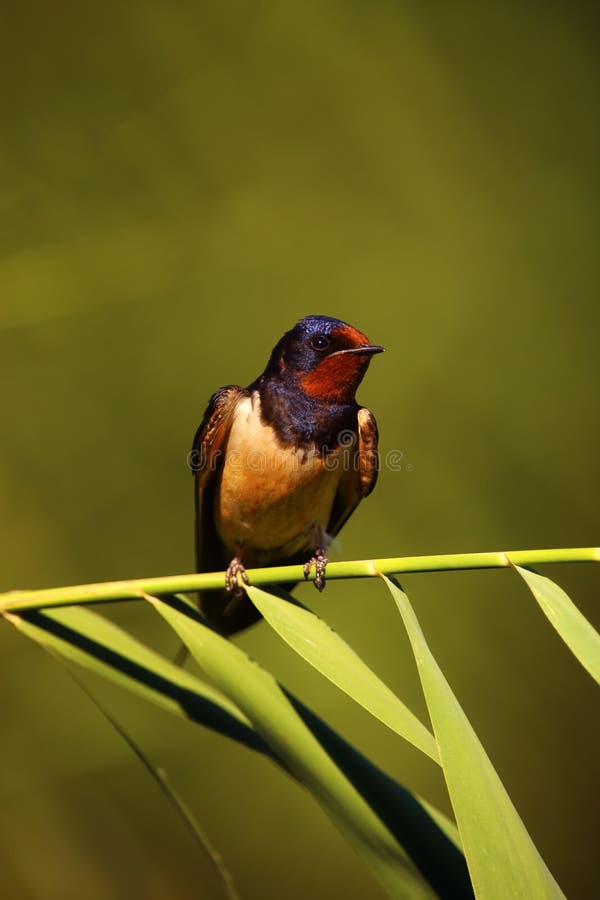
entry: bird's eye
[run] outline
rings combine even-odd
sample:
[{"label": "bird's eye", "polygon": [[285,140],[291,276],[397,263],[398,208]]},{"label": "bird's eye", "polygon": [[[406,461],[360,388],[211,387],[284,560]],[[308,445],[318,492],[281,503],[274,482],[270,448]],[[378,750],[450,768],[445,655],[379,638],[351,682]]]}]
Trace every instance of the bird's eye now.
[{"label": "bird's eye", "polygon": [[330,339],[326,335],[318,334],[313,336],[310,343],[313,349],[320,351],[326,350],[330,343]]}]

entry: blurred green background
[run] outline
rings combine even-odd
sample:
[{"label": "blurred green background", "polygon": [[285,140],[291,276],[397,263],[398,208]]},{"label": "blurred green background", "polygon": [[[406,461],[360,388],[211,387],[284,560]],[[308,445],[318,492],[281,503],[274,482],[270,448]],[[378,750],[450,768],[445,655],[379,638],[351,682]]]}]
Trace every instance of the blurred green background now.
[{"label": "blurred green background", "polygon": [[[598,31],[593,4],[557,2],[419,3],[155,3],[28,3],[4,9],[0,39],[2,113],[0,220],[0,360],[3,432],[0,450],[1,588],[36,587],[193,570],[192,482],[185,458],[208,396],[220,385],[254,379],[279,335],[304,314],[323,313],[347,319],[389,350],[373,364],[358,397],[378,415],[383,452],[402,450],[402,471],[383,470],[377,490],[342,533],[344,558],[597,544],[599,199]],[[0,853],[4,897],[40,900],[221,897],[214,873],[140,764],[57,663],[5,625],[0,630],[2,692]],[[570,898],[590,898],[597,891],[599,729],[592,681],[553,633],[516,575],[501,571],[411,576],[404,580],[428,639],[549,866]],[[379,888],[313,801],[264,759],[90,679],[90,683],[185,796],[224,857],[245,899],[381,897]],[[240,644],[387,771],[447,810],[447,799],[439,770],[329,686],[260,625],[238,639]],[[307,584],[298,594],[339,631],[418,714],[425,712],[401,621],[382,585],[336,582],[320,598]],[[588,566],[548,570],[596,623],[600,570]],[[177,644],[148,610],[131,604],[102,610],[167,654]]]}]

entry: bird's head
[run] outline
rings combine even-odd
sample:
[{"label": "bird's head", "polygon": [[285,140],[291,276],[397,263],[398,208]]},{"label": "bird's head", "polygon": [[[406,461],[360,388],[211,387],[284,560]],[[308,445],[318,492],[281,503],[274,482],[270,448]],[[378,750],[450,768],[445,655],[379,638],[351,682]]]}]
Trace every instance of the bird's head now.
[{"label": "bird's head", "polygon": [[319,315],[312,315],[301,319],[296,326],[284,335],[273,350],[265,375],[294,383],[309,397],[324,402],[343,403],[352,401],[368,367],[372,355],[384,351],[382,346],[370,344],[366,336],[352,326],[338,319]]}]

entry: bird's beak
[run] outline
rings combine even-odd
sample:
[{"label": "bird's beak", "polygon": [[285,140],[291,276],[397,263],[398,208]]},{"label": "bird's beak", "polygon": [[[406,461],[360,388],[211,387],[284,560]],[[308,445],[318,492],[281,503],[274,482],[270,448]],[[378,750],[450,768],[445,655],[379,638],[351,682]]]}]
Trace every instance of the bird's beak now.
[{"label": "bird's beak", "polygon": [[341,350],[334,352],[331,356],[346,354],[371,355],[384,352],[385,348],[379,345],[364,344],[356,347]]}]

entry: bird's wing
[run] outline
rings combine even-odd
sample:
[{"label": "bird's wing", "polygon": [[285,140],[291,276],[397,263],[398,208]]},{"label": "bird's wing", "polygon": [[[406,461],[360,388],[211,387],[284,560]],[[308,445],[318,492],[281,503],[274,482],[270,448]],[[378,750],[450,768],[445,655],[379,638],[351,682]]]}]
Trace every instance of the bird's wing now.
[{"label": "bird's wing", "polygon": [[335,537],[361,500],[369,494],[375,486],[378,475],[378,431],[375,418],[368,409],[362,407],[358,409],[357,418],[358,441],[352,458],[348,462],[344,457],[345,470],[340,480],[327,529],[328,534]]},{"label": "bird's wing", "polygon": [[218,390],[211,398],[195,436],[190,457],[191,467],[195,475],[196,535],[196,549],[197,571],[218,570],[226,566],[229,561],[224,559],[223,550],[213,522],[214,491],[216,487],[234,414],[239,402],[248,395],[246,390],[236,385],[229,385]]}]

